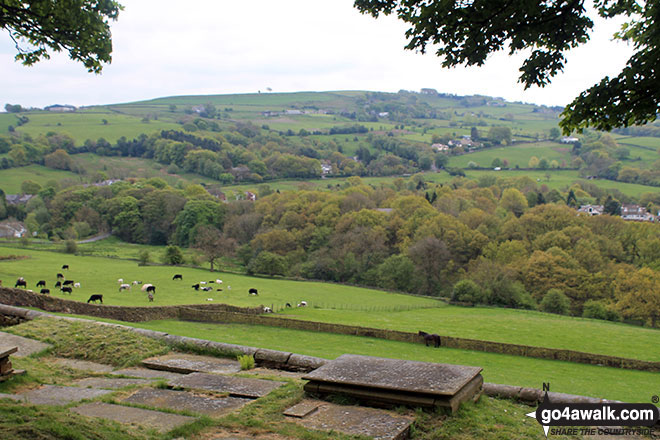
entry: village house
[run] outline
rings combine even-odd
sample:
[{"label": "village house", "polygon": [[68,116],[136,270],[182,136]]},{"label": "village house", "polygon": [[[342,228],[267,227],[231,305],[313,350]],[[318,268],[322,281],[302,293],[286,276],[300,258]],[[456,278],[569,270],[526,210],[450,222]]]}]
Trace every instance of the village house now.
[{"label": "village house", "polygon": [[434,150],[436,150],[440,152],[445,152],[449,150],[449,146],[441,143],[436,143],[431,146]]},{"label": "village house", "polygon": [[623,204],[621,208],[621,216],[624,220],[639,221],[655,221],[655,216],[652,214],[647,212],[646,208],[639,205],[633,204]]},{"label": "village house", "polygon": [[72,112],[76,111],[76,107],[71,105],[63,105],[55,104],[57,105],[53,105],[45,107],[43,109],[51,112]]},{"label": "village house", "polygon": [[581,212],[586,213],[592,216],[597,215],[601,215],[604,213],[604,209],[603,205],[581,205],[577,212]]}]

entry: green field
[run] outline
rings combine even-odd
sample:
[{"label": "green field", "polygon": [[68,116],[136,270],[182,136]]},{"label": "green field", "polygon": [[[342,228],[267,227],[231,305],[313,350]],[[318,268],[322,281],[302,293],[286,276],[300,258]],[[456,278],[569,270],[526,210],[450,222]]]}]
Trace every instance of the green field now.
[{"label": "green field", "polygon": [[570,154],[571,148],[560,144],[549,142],[539,142],[537,143],[518,143],[511,146],[496,148],[491,148],[471,153],[458,156],[453,156],[450,160],[449,165],[454,167],[467,168],[469,162],[475,162],[479,167],[490,168],[492,161],[496,158],[509,161],[508,167],[514,168],[516,166],[523,168],[527,168],[529,162],[532,157],[539,159],[545,158],[549,161],[556,160],[561,165],[564,161],[564,166],[569,165],[571,160]]},{"label": "green field", "polygon": [[36,182],[44,186],[50,181],[54,181],[58,182],[64,179],[68,179],[72,182],[76,183],[80,183],[84,182],[84,177],[69,171],[57,170],[38,165],[28,165],[30,166],[12,168],[0,170],[0,188],[7,194],[17,194],[22,193],[21,185],[24,181],[29,180]]},{"label": "green field", "polygon": [[[80,146],[88,139],[95,140],[103,138],[114,144],[120,137],[124,136],[128,139],[132,139],[142,134],[149,134],[160,130],[181,129],[180,125],[170,122],[155,120],[148,122],[142,122],[141,118],[107,112],[101,109],[96,111],[84,111],[67,114],[63,113],[52,113],[46,112],[30,113],[26,114],[30,119],[28,123],[16,129],[17,132],[28,134],[34,137],[51,132],[69,134]],[[103,119],[108,121],[107,125],[103,123]]]}]

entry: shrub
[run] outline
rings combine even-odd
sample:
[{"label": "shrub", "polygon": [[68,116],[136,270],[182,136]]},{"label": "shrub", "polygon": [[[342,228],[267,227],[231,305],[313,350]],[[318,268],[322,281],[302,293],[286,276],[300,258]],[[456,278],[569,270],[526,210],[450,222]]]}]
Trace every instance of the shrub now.
[{"label": "shrub", "polygon": [[236,357],[241,367],[241,370],[247,370],[251,369],[255,367],[255,361],[253,356],[251,355],[240,355]]},{"label": "shrub", "polygon": [[70,239],[65,241],[65,246],[64,251],[67,253],[71,254],[75,254],[77,251],[77,244],[74,240]]},{"label": "shrub", "polygon": [[169,245],[166,249],[163,259],[163,263],[171,265],[178,265],[184,263],[184,257],[179,247],[174,245]]},{"label": "shrub", "polygon": [[540,310],[544,312],[557,314],[564,315],[568,314],[570,307],[570,301],[562,291],[558,289],[550,289],[546,294],[540,304]]},{"label": "shrub", "polygon": [[477,304],[482,304],[487,302],[488,297],[488,293],[473,281],[469,279],[465,279],[456,283],[453,288],[452,299],[456,301]]},{"label": "shrub", "polygon": [[612,321],[620,321],[621,319],[619,315],[616,311],[609,309],[606,304],[600,301],[591,300],[584,303],[582,316],[586,318],[598,319]]},{"label": "shrub", "polygon": [[149,251],[145,249],[140,252],[138,256],[138,260],[140,265],[145,265],[148,263],[149,263],[151,257]]}]

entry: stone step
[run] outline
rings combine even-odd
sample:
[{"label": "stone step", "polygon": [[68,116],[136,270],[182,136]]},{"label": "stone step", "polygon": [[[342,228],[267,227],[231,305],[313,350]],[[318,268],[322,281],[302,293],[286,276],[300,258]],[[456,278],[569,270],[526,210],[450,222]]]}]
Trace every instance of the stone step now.
[{"label": "stone step", "polygon": [[40,405],[65,405],[74,402],[78,402],[85,399],[92,399],[112,392],[113,391],[88,388],[72,387],[49,385],[45,385],[41,388],[29,391],[18,395],[25,399],[29,403]]},{"label": "stone step", "polygon": [[145,368],[139,368],[133,367],[114,371],[110,374],[114,375],[118,375],[134,377],[148,379],[176,379],[185,376],[185,374],[172,372],[163,370],[157,370]]},{"label": "stone step", "polygon": [[19,350],[11,356],[15,357],[22,357],[37,353],[52,347],[52,345],[35,340],[19,336],[4,332],[0,332],[0,346],[16,346]]},{"label": "stone step", "polygon": [[225,374],[235,373],[241,371],[240,364],[238,361],[232,359],[186,354],[171,354],[162,356],[149,358],[142,361],[142,365],[150,369],[161,370],[184,374],[198,372]]},{"label": "stone step", "polygon": [[284,382],[273,381],[260,379],[244,378],[204,373],[193,373],[178,379],[168,381],[170,386],[191,389],[205,390],[222,393],[228,393],[232,396],[237,397],[258,398],[266,395],[275,389],[285,384]]},{"label": "stone step", "polygon": [[73,382],[72,385],[80,387],[100,389],[118,389],[133,386],[144,386],[153,383],[153,380],[143,379],[112,378],[85,378]]}]

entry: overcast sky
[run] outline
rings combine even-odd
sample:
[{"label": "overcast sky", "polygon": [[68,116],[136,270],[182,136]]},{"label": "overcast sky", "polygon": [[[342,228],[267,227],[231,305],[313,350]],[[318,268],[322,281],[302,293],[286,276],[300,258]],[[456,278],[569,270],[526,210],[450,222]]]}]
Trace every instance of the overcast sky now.
[{"label": "overcast sky", "polygon": [[56,54],[32,67],[24,67],[13,60],[15,49],[6,31],[0,31],[0,106],[8,103],[40,107],[52,104],[92,105],[125,102],[175,95],[253,93],[270,87],[275,92],[348,90],[394,91],[434,88],[441,92],[462,95],[480,94],[545,105],[566,105],[581,91],[599,81],[604,75],[617,75],[632,52],[624,43],[610,41],[618,26],[613,22],[599,23],[590,43],[571,52],[565,70],[547,88],[533,88],[526,91],[517,81],[521,58],[512,58],[504,53],[493,55],[484,67],[442,69],[438,58],[431,53],[423,55],[404,50],[406,25],[393,17],[373,18],[359,13],[353,6],[353,0],[254,0],[247,2],[200,0],[119,0],[126,7],[112,27],[113,41],[113,62],[105,66],[101,75],[89,74],[81,64],[71,61],[63,54]]}]

